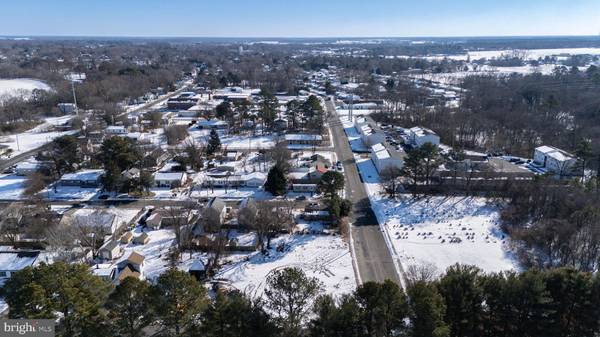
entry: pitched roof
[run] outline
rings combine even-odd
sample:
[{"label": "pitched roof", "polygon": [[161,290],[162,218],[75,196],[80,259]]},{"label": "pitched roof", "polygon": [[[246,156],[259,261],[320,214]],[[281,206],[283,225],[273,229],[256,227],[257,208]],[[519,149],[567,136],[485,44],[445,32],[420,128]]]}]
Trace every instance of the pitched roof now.
[{"label": "pitched roof", "polygon": [[132,263],[136,265],[140,265],[144,262],[145,258],[144,255],[141,254],[134,251],[129,255],[128,259],[127,257],[127,262]]},{"label": "pitched roof", "polygon": [[118,279],[120,282],[124,280],[125,278],[129,277],[133,277],[138,279],[140,278],[140,274],[139,272],[134,270],[128,265],[126,266],[125,266],[119,275]]}]

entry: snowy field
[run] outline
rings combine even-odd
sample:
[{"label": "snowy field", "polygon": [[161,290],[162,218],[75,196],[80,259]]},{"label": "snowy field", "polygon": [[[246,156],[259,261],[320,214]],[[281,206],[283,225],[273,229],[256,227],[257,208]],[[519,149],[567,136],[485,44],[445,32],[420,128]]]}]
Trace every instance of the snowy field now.
[{"label": "snowy field", "polygon": [[465,77],[472,76],[508,76],[512,74],[518,74],[525,75],[538,72],[545,75],[551,74],[558,65],[548,64],[547,64],[536,67],[530,65],[511,67],[497,67],[483,66],[476,70],[447,73],[424,74],[411,76],[415,79],[419,79],[447,84],[459,84]]},{"label": "snowy field", "polygon": [[457,263],[475,265],[487,272],[518,269],[516,261],[508,250],[504,235],[499,228],[499,208],[483,198],[445,197],[441,196],[414,200],[410,195],[404,195],[400,200],[394,201],[383,195],[379,177],[371,160],[357,158],[357,163],[365,184],[374,211],[380,224],[385,231],[387,242],[390,246],[393,255],[405,269],[412,265],[423,266],[432,266],[440,273],[450,266]]},{"label": "snowy field", "polygon": [[34,89],[47,90],[45,91],[51,90],[51,87],[45,83],[41,81],[33,79],[20,78],[18,79],[0,79],[0,101],[5,97],[22,96],[26,98],[29,96]]},{"label": "snowy field", "polygon": [[62,125],[68,122],[74,116],[63,116],[61,117],[46,118],[43,123],[27,131],[17,134],[0,137],[0,144],[8,145],[13,151],[12,155],[17,155],[37,148],[42,146],[56,138],[66,135],[75,133],[77,131],[64,131],[60,132],[54,131],[48,131],[56,125]]},{"label": "snowy field", "polygon": [[[308,276],[318,278],[323,284],[325,293],[336,296],[352,292],[356,286],[356,282],[353,270],[352,261],[348,246],[341,237],[307,234],[303,235],[283,235],[273,240],[269,256],[258,253],[233,255],[229,257],[232,262],[221,269],[216,278],[227,280],[234,287],[254,297],[262,296],[266,279],[271,272],[287,267],[297,267],[302,269]],[[274,248],[283,243],[285,247],[284,252],[279,252]]]},{"label": "snowy field", "polygon": [[[536,60],[548,56],[553,57],[551,56],[563,57],[569,55],[600,55],[600,48],[558,48],[554,49],[539,49],[517,50],[495,50],[471,51],[466,54],[442,55],[423,56],[422,58],[429,60],[441,60],[445,58],[461,61],[465,61],[469,59],[476,60],[484,58],[489,59],[498,58],[504,56],[510,56],[516,54],[521,56],[527,60]],[[400,58],[408,58],[408,56],[397,56]]]},{"label": "snowy field", "polygon": [[0,200],[18,200],[22,199],[22,193],[25,188],[26,177],[22,176],[10,175],[2,174],[0,177]]}]

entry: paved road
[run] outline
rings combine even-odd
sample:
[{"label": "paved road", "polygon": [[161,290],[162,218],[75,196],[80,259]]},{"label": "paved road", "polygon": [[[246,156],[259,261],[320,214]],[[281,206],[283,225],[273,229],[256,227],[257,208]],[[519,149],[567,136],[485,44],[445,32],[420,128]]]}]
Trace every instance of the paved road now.
[{"label": "paved road", "polygon": [[343,163],[346,180],[346,190],[347,198],[353,202],[353,213],[351,217],[352,224],[351,228],[354,248],[354,254],[361,282],[374,281],[381,282],[388,279],[400,284],[399,278],[394,263],[372,209],[364,186],[359,175],[355,160],[343,127],[335,111],[335,107],[331,101],[326,101],[326,108],[330,115],[329,122],[332,131],[335,148],[338,159]]},{"label": "paved road", "polygon": [[49,146],[49,143],[37,148],[24,152],[23,152],[8,159],[0,161],[0,171],[3,171],[8,168],[19,163],[20,162],[36,154],[41,150]]},{"label": "paved road", "polygon": [[189,89],[191,82],[173,92],[169,93],[162,97],[147,103],[135,109],[121,113],[119,116],[123,116],[132,113],[134,113],[146,110],[171,98]]}]

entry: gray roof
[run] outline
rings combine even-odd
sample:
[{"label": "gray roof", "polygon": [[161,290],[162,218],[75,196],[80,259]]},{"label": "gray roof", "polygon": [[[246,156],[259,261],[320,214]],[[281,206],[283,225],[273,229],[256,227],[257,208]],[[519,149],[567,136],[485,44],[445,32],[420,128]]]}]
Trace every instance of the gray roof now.
[{"label": "gray roof", "polygon": [[218,198],[213,198],[208,205],[208,207],[212,209],[217,211],[219,213],[223,212],[222,211],[225,207],[225,203],[222,199]]}]

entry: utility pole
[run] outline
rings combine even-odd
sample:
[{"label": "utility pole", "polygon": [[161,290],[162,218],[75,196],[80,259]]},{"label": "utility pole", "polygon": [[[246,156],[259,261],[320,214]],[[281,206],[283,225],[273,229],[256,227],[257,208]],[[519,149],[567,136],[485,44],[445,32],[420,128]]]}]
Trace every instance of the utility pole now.
[{"label": "utility pole", "polygon": [[78,108],[76,96],[75,87],[75,82],[73,78],[71,78],[71,82],[73,98],[75,106],[75,111],[77,116],[79,116],[78,112]]}]

